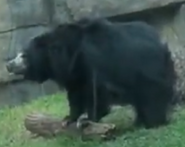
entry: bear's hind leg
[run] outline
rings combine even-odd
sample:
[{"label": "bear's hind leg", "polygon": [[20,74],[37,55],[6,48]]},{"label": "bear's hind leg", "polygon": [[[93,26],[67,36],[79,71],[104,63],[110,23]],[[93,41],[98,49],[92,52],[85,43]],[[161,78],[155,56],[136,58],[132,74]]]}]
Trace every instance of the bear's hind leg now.
[{"label": "bear's hind leg", "polygon": [[144,124],[145,127],[148,128],[158,127],[164,125],[168,124],[168,119],[167,117],[169,108],[173,95],[173,90],[172,85],[168,85],[163,83],[158,82],[147,82],[146,86],[143,85],[141,90],[141,87],[140,89],[140,93],[139,98],[140,102],[137,104],[139,107],[139,112],[137,109],[137,114]]},{"label": "bear's hind leg", "polygon": [[144,125],[144,114],[142,110],[143,109],[138,106],[137,105],[135,109],[136,113],[136,119],[134,124],[136,127],[140,127],[140,126]]}]

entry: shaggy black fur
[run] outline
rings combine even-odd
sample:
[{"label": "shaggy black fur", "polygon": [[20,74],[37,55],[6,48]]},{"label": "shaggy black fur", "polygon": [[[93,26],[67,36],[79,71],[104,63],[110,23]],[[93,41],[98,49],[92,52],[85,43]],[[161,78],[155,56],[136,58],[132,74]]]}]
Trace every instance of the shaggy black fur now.
[{"label": "shaggy black fur", "polygon": [[[168,107],[172,100],[173,94],[173,86],[175,82],[175,75],[174,66],[167,45],[162,43],[158,34],[154,28],[142,22],[118,23],[112,23],[104,19],[96,19],[92,20],[86,19],[81,20],[81,21],[69,24],[64,24],[47,33],[34,38],[28,47],[24,51],[24,58],[28,67],[25,75],[25,79],[43,82],[49,79],[53,79],[61,86],[66,88],[68,95],[70,110],[69,120],[74,121],[83,113],[87,111],[89,119],[96,121],[100,120],[104,116],[109,113],[109,108],[110,104],[115,103],[121,104],[126,103],[131,104],[135,108],[137,115],[137,124],[144,124],[146,128],[154,127],[166,124],[167,120]],[[112,91],[117,92],[122,96],[119,99],[110,97],[108,93]],[[93,92],[93,83],[94,78],[96,83],[96,102],[95,104]],[[93,116],[95,111],[96,113],[96,117]]]}]

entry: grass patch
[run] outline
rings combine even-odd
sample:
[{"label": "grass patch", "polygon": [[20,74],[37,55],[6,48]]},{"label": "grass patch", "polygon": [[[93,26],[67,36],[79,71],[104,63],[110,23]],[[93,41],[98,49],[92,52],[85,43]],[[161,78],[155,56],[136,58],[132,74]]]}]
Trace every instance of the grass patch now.
[{"label": "grass patch", "polygon": [[[179,147],[184,146],[185,134],[185,109],[181,107],[177,108],[177,110],[174,115],[175,116],[171,124],[167,126],[156,129],[147,130],[143,129],[138,129],[131,132],[128,131],[124,133],[114,141],[111,141],[102,143],[93,141],[85,142],[81,141],[80,138],[59,138],[48,140],[40,138],[36,139],[31,139],[25,130],[23,126],[23,121],[26,114],[31,112],[36,111],[44,112],[60,116],[63,116],[68,113],[67,102],[65,98],[65,94],[55,95],[47,97],[43,99],[35,100],[30,103],[20,107],[16,107],[11,109],[7,108],[0,110],[0,147],[87,147],[85,146],[92,147],[136,147]],[[130,127],[132,119],[130,117],[130,110],[126,109],[123,115],[123,110],[121,113],[117,112],[113,112],[111,119],[125,127]]]}]

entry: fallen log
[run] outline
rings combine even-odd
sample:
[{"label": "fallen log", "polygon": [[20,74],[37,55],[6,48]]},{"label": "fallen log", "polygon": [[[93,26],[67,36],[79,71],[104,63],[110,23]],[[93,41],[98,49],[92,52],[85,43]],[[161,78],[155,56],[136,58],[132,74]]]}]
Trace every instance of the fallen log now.
[{"label": "fallen log", "polygon": [[57,118],[51,115],[39,113],[31,113],[26,116],[24,123],[25,127],[34,137],[38,137],[51,138],[53,137],[65,135],[66,136],[81,136],[82,139],[97,139],[106,140],[113,139],[114,137],[115,125],[113,124],[99,123],[88,121],[84,119],[81,120],[77,122],[80,123],[81,128],[76,126],[80,126],[76,124],[78,123],[73,123],[65,127],[62,124],[62,119]]}]

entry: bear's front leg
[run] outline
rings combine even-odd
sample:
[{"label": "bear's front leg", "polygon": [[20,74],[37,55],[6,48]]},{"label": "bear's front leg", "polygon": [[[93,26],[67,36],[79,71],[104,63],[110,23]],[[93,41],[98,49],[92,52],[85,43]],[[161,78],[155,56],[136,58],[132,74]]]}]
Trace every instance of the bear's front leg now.
[{"label": "bear's front leg", "polygon": [[110,97],[108,90],[103,86],[97,86],[93,87],[92,85],[88,85],[87,87],[86,85],[86,94],[88,98],[87,105],[87,110],[88,118],[90,121],[99,122],[102,118],[108,114],[109,114],[110,110],[109,103],[110,105],[109,101],[109,97]]},{"label": "bear's front leg", "polygon": [[83,114],[85,110],[84,111],[85,107],[85,103],[84,96],[85,98],[84,92],[82,88],[80,88],[76,89],[68,90],[68,95],[67,99],[68,97],[69,109],[69,115],[68,115],[63,118],[62,125],[65,126],[66,126],[72,123],[77,121],[79,117]]}]

